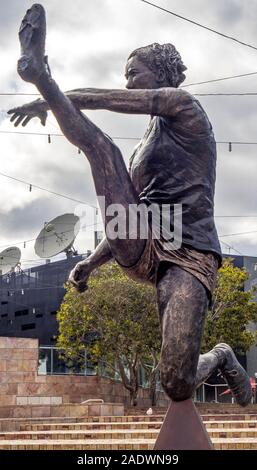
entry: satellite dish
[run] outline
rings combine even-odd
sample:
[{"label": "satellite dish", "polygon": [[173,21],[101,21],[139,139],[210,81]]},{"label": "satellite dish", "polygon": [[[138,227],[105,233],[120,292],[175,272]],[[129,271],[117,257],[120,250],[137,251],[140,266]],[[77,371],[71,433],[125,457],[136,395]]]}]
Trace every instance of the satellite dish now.
[{"label": "satellite dish", "polygon": [[75,239],[79,231],[80,225],[79,217],[72,214],[63,214],[65,215],[59,216],[47,223],[45,223],[44,227],[39,234],[36,240],[34,248],[37,255],[41,258],[49,258],[58,254],[62,252],[66,252],[67,257],[72,256],[75,252],[73,245]]},{"label": "satellite dish", "polygon": [[11,247],[6,249],[0,253],[0,275],[3,275],[9,273],[9,272],[14,270],[17,265],[19,264],[21,256],[21,252],[19,248],[17,247]]}]

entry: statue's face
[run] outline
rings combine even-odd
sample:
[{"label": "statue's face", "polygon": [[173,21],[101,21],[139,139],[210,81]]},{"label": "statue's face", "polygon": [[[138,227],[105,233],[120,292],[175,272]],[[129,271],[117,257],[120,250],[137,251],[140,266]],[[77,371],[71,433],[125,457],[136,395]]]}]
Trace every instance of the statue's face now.
[{"label": "statue's face", "polygon": [[164,85],[160,85],[160,81],[154,72],[149,69],[146,65],[137,58],[137,56],[132,56],[127,62],[125,70],[125,76],[127,80],[126,89],[154,89]]}]

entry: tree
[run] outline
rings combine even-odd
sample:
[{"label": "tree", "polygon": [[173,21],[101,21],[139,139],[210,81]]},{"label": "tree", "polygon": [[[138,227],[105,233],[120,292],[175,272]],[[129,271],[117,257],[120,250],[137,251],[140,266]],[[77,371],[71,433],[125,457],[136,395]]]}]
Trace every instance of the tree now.
[{"label": "tree", "polygon": [[[124,387],[129,391],[131,404],[136,405],[139,386],[139,369],[141,364],[150,361],[154,358],[153,365],[155,370],[161,342],[160,329],[154,289],[150,286],[136,282],[127,276],[115,262],[101,268],[89,281],[89,289],[83,294],[78,294],[74,288],[67,286],[67,291],[57,317],[59,321],[59,333],[57,346],[63,350],[63,358],[83,363],[86,349],[89,353],[92,361],[103,360],[108,368],[119,372]],[[90,334],[91,341],[87,341]]]},{"label": "tree", "polygon": [[227,342],[237,353],[241,354],[247,351],[255,343],[257,338],[256,331],[250,331],[248,328],[250,322],[257,323],[257,303],[253,301],[255,295],[256,289],[253,288],[248,291],[243,291],[244,283],[249,277],[247,271],[233,266],[231,259],[227,258],[224,262],[218,273],[217,287],[214,292],[212,307],[208,312],[205,326],[202,347],[202,352],[206,352],[220,342]]}]

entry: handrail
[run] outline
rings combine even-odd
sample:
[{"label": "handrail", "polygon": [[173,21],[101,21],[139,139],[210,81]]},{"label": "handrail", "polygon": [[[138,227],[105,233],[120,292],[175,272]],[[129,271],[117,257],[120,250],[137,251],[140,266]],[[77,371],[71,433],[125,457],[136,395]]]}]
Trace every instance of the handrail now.
[{"label": "handrail", "polygon": [[200,385],[206,385],[212,387],[228,387],[228,385],[226,383],[222,384],[211,384],[204,382]]},{"label": "handrail", "polygon": [[95,402],[103,404],[104,402],[104,400],[102,399],[89,399],[80,403],[83,404],[87,404],[91,402]]}]

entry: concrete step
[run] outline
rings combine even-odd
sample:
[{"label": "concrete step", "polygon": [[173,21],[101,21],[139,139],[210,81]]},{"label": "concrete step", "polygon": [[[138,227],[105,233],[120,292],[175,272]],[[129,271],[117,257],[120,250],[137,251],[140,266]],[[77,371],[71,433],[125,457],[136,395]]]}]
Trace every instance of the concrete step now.
[{"label": "concrete step", "polygon": [[131,429],[118,430],[72,430],[40,431],[27,431],[0,433],[0,441],[6,440],[10,441],[17,440],[62,440],[62,441],[67,440],[106,440],[110,441],[114,439],[124,440],[131,439],[156,439],[160,429],[141,429],[143,430]]},{"label": "concrete step", "polygon": [[80,417],[76,416],[62,417],[50,417],[16,418],[0,418],[0,431],[4,432],[7,431],[11,431],[23,429],[25,425],[39,424],[62,423],[75,423],[79,422],[90,423],[97,423],[101,422],[108,423],[122,422],[127,423],[151,421],[162,421],[164,417],[163,415],[152,415],[150,416],[144,415],[135,417],[131,416],[84,416]]},{"label": "concrete step", "polygon": [[245,428],[224,428],[222,429],[208,429],[208,434],[212,440],[212,438],[227,438],[229,439],[232,438],[256,438],[257,440],[257,429]]},{"label": "concrete step", "polygon": [[125,441],[121,439],[117,439],[109,441],[105,439],[101,440],[66,440],[65,441],[59,440],[24,440],[6,441],[0,440],[0,449],[3,450],[152,450],[155,443],[155,439],[130,439]]},{"label": "concrete step", "polygon": [[216,450],[257,450],[257,439],[248,437],[246,438],[212,438],[212,442]]},{"label": "concrete step", "polygon": [[[63,431],[68,430],[81,430],[85,431],[90,430],[115,430],[128,429],[126,430],[135,429],[160,429],[163,421],[142,421],[140,422],[130,422],[126,423],[122,422],[106,423],[107,422],[89,423],[80,422],[68,423],[53,423],[31,424],[24,424],[20,425],[20,431],[54,431],[58,430]],[[252,429],[257,428],[257,421],[249,420],[236,421],[230,420],[232,421],[208,421],[204,423],[207,429],[218,428],[218,429],[227,428],[250,428]]]},{"label": "concrete step", "polygon": [[[110,441],[106,440],[102,440],[78,440],[77,441],[71,440],[64,441],[60,440],[16,440],[14,441],[0,440],[0,450],[152,450],[155,443],[155,439],[127,439],[126,441],[119,439],[115,439]],[[220,450],[230,450],[234,449],[239,450],[257,450],[257,438],[235,438],[225,439],[213,438],[212,441],[215,449]]]},{"label": "concrete step", "polygon": [[257,420],[257,413],[235,413],[237,414],[230,413],[226,414],[224,413],[222,414],[201,414],[201,417],[204,422],[211,421],[220,421],[231,420],[235,421],[250,420]]},{"label": "concrete step", "polygon": [[81,419],[74,417],[40,417],[38,418],[1,418],[0,421],[0,432],[11,431],[17,430],[18,431],[20,430],[21,426],[24,426],[29,423],[30,425],[35,424],[48,423],[46,424],[55,423],[73,423]]},{"label": "concrete step", "polygon": [[[44,416],[46,417],[10,418],[0,418],[0,430],[2,425],[12,423],[18,424],[31,423],[44,423],[55,422],[57,423],[68,422],[127,422],[156,421],[163,421],[165,414],[155,415],[157,414],[150,415],[145,415],[136,415],[114,416],[58,416],[52,417]],[[257,420],[257,413],[245,414],[247,413],[235,414],[216,414],[200,415],[204,421],[209,421],[240,420],[238,421],[247,420]]]},{"label": "concrete step", "polygon": [[108,423],[104,422],[94,423],[82,423],[84,422],[76,423],[54,423],[32,424],[26,424],[20,426],[20,431],[43,431],[66,430],[103,430],[140,429],[160,429],[163,421],[143,421],[141,422],[127,422],[129,423],[121,422]]},{"label": "concrete step", "polygon": [[[86,430],[62,430],[40,431],[27,431],[0,433],[0,441],[6,440],[10,441],[15,440],[69,440],[107,440],[109,441],[117,439],[125,440],[132,439],[156,439],[159,433],[159,429],[114,429],[110,430],[96,429]],[[208,429],[208,433],[211,438],[257,438],[257,428],[253,429],[249,428],[225,428],[221,429]]]},{"label": "concrete step", "polygon": [[256,421],[252,420],[241,420],[243,421],[235,420],[229,420],[225,421],[205,421],[204,423],[206,427],[208,430],[213,428],[217,429],[228,428],[253,428],[257,428],[257,419]]}]

